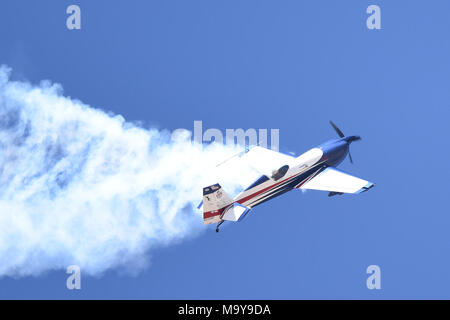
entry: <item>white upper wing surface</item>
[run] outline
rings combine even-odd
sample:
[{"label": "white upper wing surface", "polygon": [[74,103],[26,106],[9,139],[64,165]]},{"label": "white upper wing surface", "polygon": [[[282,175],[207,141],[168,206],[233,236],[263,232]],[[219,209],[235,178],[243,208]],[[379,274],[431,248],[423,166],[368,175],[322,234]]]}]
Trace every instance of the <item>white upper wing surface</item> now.
[{"label": "white upper wing surface", "polygon": [[295,158],[291,156],[258,146],[255,146],[242,156],[242,159],[246,161],[252,167],[256,170],[265,175],[269,177],[272,175],[272,171],[280,168],[280,167],[290,163]]},{"label": "white upper wing surface", "polygon": [[329,167],[323,171],[300,187],[300,189],[307,189],[327,191],[343,193],[358,193],[366,191],[375,185],[374,184],[366,180],[361,179],[348,174],[341,171],[335,168]]}]

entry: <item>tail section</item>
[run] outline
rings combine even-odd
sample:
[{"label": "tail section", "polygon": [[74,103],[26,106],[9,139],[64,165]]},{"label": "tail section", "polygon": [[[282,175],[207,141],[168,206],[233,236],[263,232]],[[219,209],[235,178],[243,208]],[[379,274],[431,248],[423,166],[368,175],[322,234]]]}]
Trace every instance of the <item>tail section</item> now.
[{"label": "tail section", "polygon": [[199,207],[203,206],[203,214],[204,224],[221,223],[226,220],[229,221],[241,221],[246,215],[250,209],[236,202],[225,192],[219,184],[216,184],[203,188],[203,200]]},{"label": "tail section", "polygon": [[209,224],[216,223],[222,221],[221,216],[226,208],[233,204],[233,200],[229,196],[222,188],[219,184],[216,184],[203,188],[203,214],[204,224]]},{"label": "tail section", "polygon": [[222,220],[231,221],[235,222],[240,221],[245,217],[250,210],[251,209],[250,207],[246,207],[237,202],[236,202],[231,205],[226,208],[225,208],[224,212],[222,216]]}]

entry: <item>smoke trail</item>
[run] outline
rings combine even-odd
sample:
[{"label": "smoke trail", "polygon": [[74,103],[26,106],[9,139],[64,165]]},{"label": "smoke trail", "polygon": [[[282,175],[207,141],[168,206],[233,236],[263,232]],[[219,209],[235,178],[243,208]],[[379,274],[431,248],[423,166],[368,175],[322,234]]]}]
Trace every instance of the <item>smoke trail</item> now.
[{"label": "smoke trail", "polygon": [[203,147],[190,141],[190,131],[171,142],[168,132],[144,129],[127,122],[120,116],[111,115],[64,96],[60,85],[43,82],[38,87],[28,83],[11,81],[9,68],[0,67],[0,276],[17,276],[36,275],[47,270],[66,268],[70,264],[79,265],[84,273],[96,275],[110,268],[134,266],[137,270],[146,266],[150,249],[196,234],[203,229],[201,214],[195,207],[201,199],[201,187],[218,182],[231,194],[254,177],[254,173],[243,169],[236,163],[216,168],[217,163],[236,152],[237,148],[217,144]]}]

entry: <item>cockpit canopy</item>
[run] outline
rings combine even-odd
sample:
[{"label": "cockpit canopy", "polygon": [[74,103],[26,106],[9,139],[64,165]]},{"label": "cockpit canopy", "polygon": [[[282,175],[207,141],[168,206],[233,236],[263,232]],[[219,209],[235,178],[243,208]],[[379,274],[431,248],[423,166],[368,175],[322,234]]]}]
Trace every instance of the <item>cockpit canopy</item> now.
[{"label": "cockpit canopy", "polygon": [[283,177],[287,172],[289,169],[289,165],[285,165],[281,167],[277,170],[274,170],[272,173],[272,174],[271,178],[276,181]]}]

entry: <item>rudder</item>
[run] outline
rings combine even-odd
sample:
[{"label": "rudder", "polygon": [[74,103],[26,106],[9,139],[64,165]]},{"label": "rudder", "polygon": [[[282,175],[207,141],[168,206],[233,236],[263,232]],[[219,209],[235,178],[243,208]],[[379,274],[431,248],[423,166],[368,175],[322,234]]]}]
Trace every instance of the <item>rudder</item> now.
[{"label": "rudder", "polygon": [[203,216],[204,224],[209,224],[216,223],[222,221],[221,216],[224,210],[234,202],[229,196],[222,188],[219,184],[215,184],[210,186],[203,188]]}]

